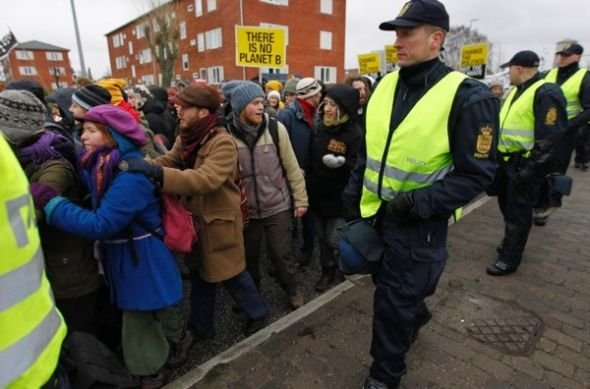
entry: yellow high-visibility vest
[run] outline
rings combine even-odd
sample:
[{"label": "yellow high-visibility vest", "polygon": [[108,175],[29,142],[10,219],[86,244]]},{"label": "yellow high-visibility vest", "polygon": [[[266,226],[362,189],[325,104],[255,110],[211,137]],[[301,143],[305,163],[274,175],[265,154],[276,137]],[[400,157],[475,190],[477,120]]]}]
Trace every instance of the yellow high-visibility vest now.
[{"label": "yellow high-visibility vest", "polygon": [[35,219],[35,209],[28,189],[29,185],[25,175],[12,151],[4,138],[0,134],[0,206],[0,388],[38,388],[45,384],[54,372],[59,358],[62,342],[66,334],[66,326],[55,305],[52,292],[44,271],[44,260]]},{"label": "yellow high-visibility vest", "polygon": [[441,179],[453,169],[453,161],[448,138],[448,122],[454,97],[461,83],[465,80],[466,76],[458,72],[450,72],[427,92],[416,104],[395,130],[388,149],[384,149],[385,143],[389,136],[394,97],[399,76],[398,72],[393,72],[384,77],[370,99],[367,109],[366,136],[367,161],[365,170],[361,202],[361,213],[363,217],[370,217],[376,214],[382,202],[392,200],[399,192],[405,192],[432,185],[436,181]]},{"label": "yellow high-visibility vest", "polygon": [[535,94],[538,88],[547,82],[542,79],[537,81],[527,88],[519,97],[516,101],[513,101],[517,88],[513,87],[501,109],[500,114],[500,133],[498,145],[498,150],[502,153],[512,153],[523,152],[523,154],[533,149],[535,140],[534,131],[535,126],[534,107],[534,102]]},{"label": "yellow high-visibility vest", "polygon": [[[583,79],[587,71],[586,69],[580,69],[571,76],[562,84],[560,86],[567,102],[567,116],[568,120],[578,115],[582,110],[581,104],[579,98],[579,93]],[[557,79],[558,69],[554,68],[546,74],[545,79],[549,82],[556,83]]]}]

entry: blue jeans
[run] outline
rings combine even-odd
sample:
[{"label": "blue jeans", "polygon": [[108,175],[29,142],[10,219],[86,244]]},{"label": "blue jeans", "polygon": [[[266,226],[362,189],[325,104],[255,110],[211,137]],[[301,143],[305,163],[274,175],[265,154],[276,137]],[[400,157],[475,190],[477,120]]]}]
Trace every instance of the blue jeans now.
[{"label": "blue jeans", "polygon": [[[197,335],[205,338],[214,336],[214,326],[213,319],[216,296],[216,284],[203,281],[196,273],[191,273],[192,286],[191,295],[191,312],[189,321],[189,325],[192,331]],[[266,302],[262,296],[258,291],[251,276],[246,270],[234,277],[222,282],[223,285],[237,304],[250,320],[255,320],[261,319],[268,315],[269,310]]]}]

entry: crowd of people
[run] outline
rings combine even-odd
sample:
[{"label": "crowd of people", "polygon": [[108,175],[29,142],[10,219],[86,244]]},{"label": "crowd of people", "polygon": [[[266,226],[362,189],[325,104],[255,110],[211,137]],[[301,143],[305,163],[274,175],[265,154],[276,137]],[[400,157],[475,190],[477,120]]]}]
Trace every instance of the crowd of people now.
[{"label": "crowd of people", "polygon": [[[39,350],[55,355],[66,332],[92,334],[123,359],[126,368],[141,388],[159,388],[167,382],[166,371],[184,364],[193,342],[215,337],[216,286],[221,283],[247,318],[243,330],[247,336],[266,326],[270,311],[260,286],[272,273],[285,294],[285,304],[296,310],[305,304],[299,269],[317,259],[323,271],[314,288],[321,293],[343,279],[339,266],[339,231],[349,220],[367,219],[383,241],[383,259],[372,271],[375,284],[372,363],[364,388],[397,388],[406,371],[405,354],[431,316],[424,299],[433,294],[447,261],[447,220],[482,192],[498,196],[506,231],[496,260],[486,271],[493,276],[504,276],[518,270],[532,224],[543,225],[569,189],[566,174],[574,147],[576,151],[575,167],[585,171],[589,168],[590,75],[578,66],[584,48],[574,43],[557,52],[558,68],[539,74],[539,58],[533,51],[519,51],[503,67],[509,68],[510,92],[504,93],[503,84],[486,85],[448,68],[440,58],[450,19],[443,5],[435,0],[412,0],[395,19],[380,24],[382,30],[395,31],[399,70],[382,77],[375,86],[369,77],[353,74],[340,83],[327,86],[312,77],[259,81],[228,80],[216,87],[200,81],[169,89],[132,85],[120,79],[105,79],[79,87],[59,89],[46,96],[41,85],[29,80],[12,81],[0,95],[0,123],[3,182],[22,170],[29,184],[39,229],[41,256],[30,251],[16,259],[26,237],[15,229],[16,239],[5,248],[16,269],[20,262],[34,261],[36,282],[51,286],[35,309],[54,312],[53,327],[44,329],[52,342]],[[199,237],[191,252],[181,258],[164,244],[160,195],[173,194],[191,214]],[[186,321],[179,307],[183,297],[181,267],[188,267],[190,314]],[[41,367],[43,382],[58,382],[65,368],[54,362]],[[267,252],[272,269],[261,271],[262,252]],[[33,360],[12,378],[24,380]],[[17,158],[19,170],[7,155],[8,145]],[[13,201],[14,193],[3,192],[0,201]],[[301,241],[301,252],[292,252],[294,239]],[[15,225],[16,212],[0,228]],[[47,301],[51,293],[55,298],[55,308]],[[24,304],[15,294],[12,305]]]}]

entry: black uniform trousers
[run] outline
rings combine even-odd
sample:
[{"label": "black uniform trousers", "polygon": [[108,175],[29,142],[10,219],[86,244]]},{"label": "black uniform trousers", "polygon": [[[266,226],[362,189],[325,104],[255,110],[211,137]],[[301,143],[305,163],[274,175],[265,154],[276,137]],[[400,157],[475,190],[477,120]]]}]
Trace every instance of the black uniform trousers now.
[{"label": "black uniform trousers", "polygon": [[590,125],[587,124],[580,127],[576,135],[577,135],[576,143],[575,148],[576,152],[575,157],[575,162],[585,164],[590,163]]},{"label": "black uniform trousers", "polygon": [[422,220],[399,224],[385,216],[379,227],[386,246],[381,268],[375,276],[376,288],[374,295],[373,335],[371,347],[371,354],[374,360],[370,370],[370,376],[389,384],[397,384],[406,371],[405,356],[409,349],[416,327],[417,320],[426,309],[424,299],[433,294],[446,264],[448,254],[446,246],[447,240],[448,218]]},{"label": "black uniform trousers", "polygon": [[505,225],[505,232],[503,240],[499,250],[498,259],[513,267],[517,267],[521,264],[523,254],[532,224],[533,216],[533,206],[538,194],[538,182],[533,182],[523,187],[517,187],[516,179],[520,166],[518,161],[502,161],[496,173],[496,178],[495,183],[498,196],[498,202],[500,210],[502,213]]}]

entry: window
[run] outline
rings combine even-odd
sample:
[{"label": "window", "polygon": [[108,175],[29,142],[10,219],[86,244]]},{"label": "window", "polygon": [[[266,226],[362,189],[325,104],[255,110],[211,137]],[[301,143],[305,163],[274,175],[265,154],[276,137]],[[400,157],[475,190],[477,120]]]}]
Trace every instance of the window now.
[{"label": "window", "polygon": [[154,85],[155,78],[154,75],[144,75],[142,76],[141,77],[142,83],[146,85]]},{"label": "window", "polygon": [[205,50],[205,34],[203,33],[199,33],[197,36],[197,49],[200,53],[201,52]]},{"label": "window", "polygon": [[61,76],[65,76],[66,74],[65,68],[63,67],[50,67],[48,68],[50,76],[55,76],[56,74]]},{"label": "window", "polygon": [[318,79],[325,83],[336,83],[337,81],[337,72],[336,67],[329,67],[315,66],[314,73],[314,78]]},{"label": "window", "polygon": [[269,23],[262,23],[261,21],[260,26],[260,27],[271,28],[280,28],[284,29],[285,33],[285,45],[288,45],[289,43],[289,30],[288,26],[284,25],[275,24]]},{"label": "window", "polygon": [[259,0],[262,2],[270,4],[284,6],[288,6],[288,0]]},{"label": "window", "polygon": [[52,61],[63,61],[63,53],[61,52],[46,52],[46,56],[47,60]]},{"label": "window", "polygon": [[194,9],[194,4],[188,4],[187,6],[187,10],[188,12],[192,12]]},{"label": "window", "polygon": [[327,31],[320,31],[320,49],[329,50],[333,49],[332,48],[332,33]]},{"label": "window", "polygon": [[222,66],[219,66],[215,67],[211,67],[207,69],[207,82],[211,84],[219,84],[224,78],[223,72],[223,68]]},{"label": "window", "polygon": [[26,50],[16,50],[16,58],[20,60],[33,60],[34,58],[34,54],[32,51]]},{"label": "window", "polygon": [[132,55],[133,53],[133,42],[131,41],[128,42],[128,46],[129,54]]},{"label": "window", "polygon": [[218,48],[222,47],[222,31],[221,27],[216,29],[210,30],[205,33],[205,48],[209,50]]},{"label": "window", "polygon": [[136,76],[136,70],[135,65],[132,65],[131,68],[132,77],[135,78]]},{"label": "window", "polygon": [[207,80],[207,68],[201,68],[199,69],[200,77],[198,78],[205,80]]},{"label": "window", "polygon": [[217,0],[207,0],[207,12],[212,12],[216,10],[217,8]]},{"label": "window", "polygon": [[146,25],[145,23],[141,23],[136,26],[136,36],[138,39],[141,38],[145,37],[145,29]]},{"label": "window", "polygon": [[180,39],[184,40],[185,39],[187,38],[186,22],[184,21],[183,21],[179,23],[179,31]]},{"label": "window", "polygon": [[114,35],[113,34],[112,39],[113,45],[115,48],[119,47],[123,45],[123,39],[124,41],[123,33],[118,33]]},{"label": "window", "polygon": [[19,66],[19,73],[22,75],[37,75],[37,72],[35,67],[29,66]]},{"label": "window", "polygon": [[183,71],[188,71],[189,69],[189,58],[188,54],[182,54],[182,63]]},{"label": "window", "polygon": [[331,0],[320,0],[320,12],[324,14],[330,14],[330,16],[333,12],[333,1]]},{"label": "window", "polygon": [[52,89],[53,90],[59,89],[60,88],[64,88],[68,87],[67,83],[65,82],[61,82],[60,80],[59,85],[54,82],[51,83]]},{"label": "window", "polygon": [[196,17],[198,17],[202,16],[203,12],[203,7],[202,0],[195,0],[195,11]]},{"label": "window", "polygon": [[142,64],[148,63],[152,62],[152,56],[151,49],[147,48],[148,49],[141,50],[139,53],[139,63]]},{"label": "window", "polygon": [[115,65],[116,69],[121,69],[126,68],[126,60],[125,56],[120,56],[115,58]]},{"label": "window", "polygon": [[155,32],[159,32],[160,30],[160,25],[157,20],[158,19],[153,19],[152,21],[153,31]]}]

